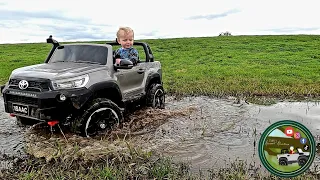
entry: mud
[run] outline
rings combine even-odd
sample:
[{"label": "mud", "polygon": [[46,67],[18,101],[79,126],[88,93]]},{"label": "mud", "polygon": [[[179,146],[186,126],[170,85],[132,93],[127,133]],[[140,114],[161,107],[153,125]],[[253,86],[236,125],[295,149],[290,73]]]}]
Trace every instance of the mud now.
[{"label": "mud", "polygon": [[[131,143],[138,144],[145,150],[153,150],[165,156],[171,156],[176,160],[188,161],[192,164],[193,170],[220,167],[224,167],[232,161],[236,159],[260,164],[259,158],[257,154],[257,147],[261,133],[271,124],[277,121],[287,119],[294,120],[303,123],[312,133],[316,137],[320,137],[320,107],[318,103],[304,102],[282,102],[269,106],[255,105],[244,102],[240,102],[233,98],[225,99],[213,99],[206,97],[188,97],[177,100],[173,97],[168,97],[165,110],[149,110],[138,111],[127,119],[123,126],[104,136],[99,139],[86,139],[68,134],[64,137],[58,134],[53,137],[42,136],[27,129],[19,127],[16,123],[14,118],[10,118],[6,113],[0,113],[0,152],[17,155],[22,153],[25,145],[28,147],[28,151],[39,157],[44,157],[48,160],[57,156],[65,154],[72,154],[76,156],[87,154],[87,158],[99,157],[103,152],[108,153],[125,149],[129,146],[121,143],[121,139],[130,140]],[[4,112],[2,98],[0,104],[0,112]],[[5,162],[0,160],[2,167],[7,165]],[[64,147],[64,151],[59,150],[57,147]],[[319,163],[317,157],[314,164]]]}]

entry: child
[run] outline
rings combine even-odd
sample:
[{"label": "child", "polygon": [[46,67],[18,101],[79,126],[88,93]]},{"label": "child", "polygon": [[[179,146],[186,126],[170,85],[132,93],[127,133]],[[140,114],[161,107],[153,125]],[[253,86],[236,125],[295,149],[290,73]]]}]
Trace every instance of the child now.
[{"label": "child", "polygon": [[295,153],[294,148],[293,146],[290,146],[290,149],[289,154],[294,154]]},{"label": "child", "polygon": [[132,47],[134,42],[134,34],[133,30],[129,27],[120,27],[117,33],[117,40],[118,42],[121,46],[121,48],[117,49],[115,55],[116,60],[116,64],[120,64],[121,59],[130,59],[135,66],[138,62],[138,51],[134,48]]}]

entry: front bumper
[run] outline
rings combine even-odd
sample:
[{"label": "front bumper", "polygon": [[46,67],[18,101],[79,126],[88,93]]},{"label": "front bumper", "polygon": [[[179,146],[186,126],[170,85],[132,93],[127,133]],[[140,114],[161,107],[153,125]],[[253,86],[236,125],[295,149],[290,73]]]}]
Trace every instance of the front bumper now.
[{"label": "front bumper", "polygon": [[[91,96],[92,92],[86,88],[67,90],[60,90],[41,92],[33,92],[7,88],[6,87],[3,89],[3,93],[5,112],[19,116],[37,120],[42,121],[46,121],[57,120],[62,121],[73,112],[82,107]],[[60,100],[60,95],[62,94],[67,98],[63,101]]]}]

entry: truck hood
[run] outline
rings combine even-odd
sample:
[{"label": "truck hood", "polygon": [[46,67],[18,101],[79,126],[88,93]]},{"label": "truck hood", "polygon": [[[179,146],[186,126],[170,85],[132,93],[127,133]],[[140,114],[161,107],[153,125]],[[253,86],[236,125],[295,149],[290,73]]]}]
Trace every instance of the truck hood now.
[{"label": "truck hood", "polygon": [[12,71],[11,78],[18,77],[27,77],[38,78],[55,79],[66,78],[80,75],[88,73],[102,69],[108,68],[104,65],[93,64],[83,63],[61,62],[58,62],[56,63],[46,63],[33,65],[15,69],[16,70]]}]

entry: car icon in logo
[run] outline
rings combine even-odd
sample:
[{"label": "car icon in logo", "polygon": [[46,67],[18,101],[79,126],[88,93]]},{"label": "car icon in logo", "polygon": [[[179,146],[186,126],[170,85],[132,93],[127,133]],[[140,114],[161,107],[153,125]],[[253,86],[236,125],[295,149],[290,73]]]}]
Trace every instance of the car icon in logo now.
[{"label": "car icon in logo", "polygon": [[21,80],[18,85],[20,89],[23,89],[21,90],[28,88],[29,84],[27,83],[29,82],[25,80]]}]

